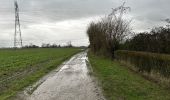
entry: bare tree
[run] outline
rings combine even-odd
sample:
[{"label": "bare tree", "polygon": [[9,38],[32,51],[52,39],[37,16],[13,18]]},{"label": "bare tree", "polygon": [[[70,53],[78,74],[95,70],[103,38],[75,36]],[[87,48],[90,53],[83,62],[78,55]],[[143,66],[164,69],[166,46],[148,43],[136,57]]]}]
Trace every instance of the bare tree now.
[{"label": "bare tree", "polygon": [[130,10],[130,7],[124,7],[125,3],[122,4],[122,5],[114,9],[112,9],[112,12],[107,16],[106,16],[100,20],[100,21],[96,23],[92,22],[88,28],[87,33],[89,37],[91,47],[94,52],[103,51],[108,54],[110,55],[111,54],[113,58],[114,56],[114,51],[118,49],[119,45],[123,40],[130,32],[130,24],[131,20],[129,21],[128,21],[124,18],[124,14],[129,10]]}]

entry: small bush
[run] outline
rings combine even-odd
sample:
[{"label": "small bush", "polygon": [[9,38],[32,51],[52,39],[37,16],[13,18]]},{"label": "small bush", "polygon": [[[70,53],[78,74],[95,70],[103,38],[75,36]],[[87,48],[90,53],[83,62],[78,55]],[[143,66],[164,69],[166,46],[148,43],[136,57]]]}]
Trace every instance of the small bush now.
[{"label": "small bush", "polygon": [[117,60],[124,61],[131,64],[131,65],[135,66],[138,70],[138,71],[142,72],[146,72],[150,74],[151,72],[155,72],[160,74],[161,76],[168,77],[169,79],[170,75],[170,55],[160,54],[155,53],[141,52],[131,51],[123,50],[119,50],[115,52],[115,56]]}]

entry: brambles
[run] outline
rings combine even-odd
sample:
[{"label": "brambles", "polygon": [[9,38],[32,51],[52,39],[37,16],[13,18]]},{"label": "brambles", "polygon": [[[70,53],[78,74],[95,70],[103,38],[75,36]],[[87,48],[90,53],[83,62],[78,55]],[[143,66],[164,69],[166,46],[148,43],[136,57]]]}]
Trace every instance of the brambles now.
[{"label": "brambles", "polygon": [[169,78],[170,76],[170,55],[159,54],[153,53],[142,52],[130,51],[123,50],[119,50],[115,52],[116,59],[120,60],[121,62],[121,60],[126,62],[129,63],[134,66],[141,72],[146,72],[150,74],[152,72],[159,73],[161,76]]}]

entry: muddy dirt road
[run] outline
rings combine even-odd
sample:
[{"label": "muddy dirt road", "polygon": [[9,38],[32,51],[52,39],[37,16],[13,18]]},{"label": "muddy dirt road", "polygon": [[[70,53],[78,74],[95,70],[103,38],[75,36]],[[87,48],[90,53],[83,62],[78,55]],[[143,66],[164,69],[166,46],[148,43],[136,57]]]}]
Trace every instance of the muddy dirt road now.
[{"label": "muddy dirt road", "polygon": [[45,80],[42,84],[38,86],[36,90],[30,95],[26,97],[25,96],[25,100],[104,100],[99,88],[96,85],[96,83],[94,79],[89,75],[89,71],[87,66],[87,62],[88,60],[86,56],[87,56],[87,53],[85,51],[74,56],[68,61],[63,64],[58,71],[57,71],[52,75]]}]

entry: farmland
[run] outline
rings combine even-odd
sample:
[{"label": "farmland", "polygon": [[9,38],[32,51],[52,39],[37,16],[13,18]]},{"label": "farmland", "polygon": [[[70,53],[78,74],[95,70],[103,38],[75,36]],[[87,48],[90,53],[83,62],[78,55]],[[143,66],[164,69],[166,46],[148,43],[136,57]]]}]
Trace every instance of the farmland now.
[{"label": "farmland", "polygon": [[19,49],[15,50],[9,49],[1,49],[0,52],[0,100],[2,100],[10,98],[16,94],[17,92],[21,90],[25,87],[33,83],[38,79],[44,75],[48,72],[55,68],[64,61],[69,58],[73,55],[78,52],[80,52],[80,49],[74,48],[60,48],[56,49],[50,48],[41,48],[37,49]]}]

